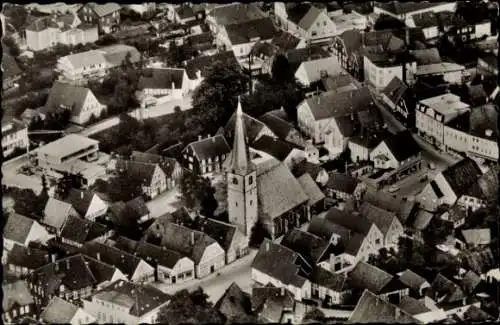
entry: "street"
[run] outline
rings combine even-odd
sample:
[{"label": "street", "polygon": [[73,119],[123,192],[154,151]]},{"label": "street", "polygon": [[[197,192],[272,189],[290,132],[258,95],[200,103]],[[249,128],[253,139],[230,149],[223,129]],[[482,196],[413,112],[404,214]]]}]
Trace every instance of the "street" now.
[{"label": "street", "polygon": [[179,198],[178,198],[180,194],[178,189],[174,189],[161,194],[150,201],[146,202],[146,204],[150,213],[151,218],[157,218],[162,215],[166,213],[175,211],[180,207],[179,203]]}]

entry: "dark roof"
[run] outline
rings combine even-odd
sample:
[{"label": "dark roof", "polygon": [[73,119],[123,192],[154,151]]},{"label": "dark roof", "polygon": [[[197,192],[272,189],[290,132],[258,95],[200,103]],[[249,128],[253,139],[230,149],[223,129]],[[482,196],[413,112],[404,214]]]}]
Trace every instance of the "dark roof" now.
[{"label": "dark roof", "polygon": [[481,280],[480,276],[473,272],[473,271],[469,270],[464,276],[460,283],[461,288],[469,295],[473,294],[482,280]]},{"label": "dark roof", "polygon": [[253,142],[252,147],[257,150],[265,152],[269,154],[279,160],[284,161],[294,149],[302,150],[299,146],[298,146],[289,142],[266,135],[262,135],[257,141]]},{"label": "dark roof", "polygon": [[71,188],[68,195],[64,201],[72,205],[73,207],[80,215],[85,216],[95,194],[88,190],[82,190]]},{"label": "dark roof", "polygon": [[416,291],[420,291],[421,286],[425,283],[427,282],[427,280],[413,271],[409,269],[407,269],[399,276],[399,280],[404,284],[411,289]]},{"label": "dark roof", "polygon": [[35,221],[25,216],[18,214],[14,212],[9,214],[3,230],[3,236],[6,238],[19,243],[24,244],[26,240],[27,240],[33,225]]},{"label": "dark roof", "polygon": [[49,263],[50,259],[49,258],[50,256],[48,251],[43,249],[29,247],[25,247],[17,244],[15,244],[11,250],[7,255],[6,265],[10,264],[15,265],[21,267],[25,267],[30,270],[34,270],[39,268]]},{"label": "dark roof", "polygon": [[108,264],[98,260],[84,254],[84,259],[88,267],[92,273],[95,280],[99,283],[103,283],[112,280],[115,274],[116,270],[117,270],[115,266]]},{"label": "dark roof", "polygon": [[175,12],[176,12],[180,19],[184,19],[192,17],[196,16],[195,15],[193,8],[189,5],[185,4],[181,4],[181,5],[176,8],[175,7]]},{"label": "dark roof", "polygon": [[59,29],[59,27],[54,17],[50,16],[44,16],[46,17],[41,17],[37,19],[34,19],[26,28],[26,30],[37,32],[43,31],[44,30],[50,27],[53,28]]},{"label": "dark roof", "polygon": [[259,38],[259,40],[269,40],[273,38],[276,34],[276,29],[273,22],[271,18],[266,17],[259,19],[245,22],[238,24],[234,24],[226,26],[226,31],[229,39],[232,45],[245,44],[251,42],[255,38]]},{"label": "dark roof", "polygon": [[206,138],[189,144],[188,147],[191,147],[193,151],[198,159],[203,160],[220,156],[228,154],[231,150],[224,136],[220,135],[216,135],[209,138]]},{"label": "dark roof", "polygon": [[141,316],[166,303],[170,298],[170,296],[152,286],[146,285],[142,285],[122,280],[118,280],[94,294],[94,296],[101,300],[113,302],[119,297],[121,297],[131,304],[127,305],[130,314],[134,316]]},{"label": "dark roof", "polygon": [[449,279],[444,276],[443,274],[439,273],[435,278],[426,294],[428,296],[435,300],[443,298],[442,302],[447,303],[451,303],[459,301],[466,297],[466,293],[455,283]]},{"label": "dark roof", "polygon": [[426,65],[440,63],[442,62],[439,52],[437,48],[429,48],[427,49],[415,50],[410,53],[414,56],[417,62],[417,65]]},{"label": "dark roof", "polygon": [[321,95],[311,97],[305,100],[313,115],[316,120],[325,119],[340,116],[344,116],[368,109],[372,102],[372,97],[368,87],[363,87],[363,88],[351,91],[339,92],[332,91],[320,94]]},{"label": "dark roof", "polygon": [[64,225],[62,229],[60,234],[61,238],[67,239],[79,243],[83,243],[87,241],[88,235],[92,222],[88,220],[84,219],[80,217],[70,215]]},{"label": "dark roof", "polygon": [[363,200],[383,209],[396,213],[397,216],[402,224],[405,225],[407,220],[414,212],[416,206],[416,202],[404,199],[399,196],[395,197],[388,193],[382,191],[378,191],[373,188],[368,187],[363,196]]},{"label": "dark roof", "polygon": [[322,168],[319,164],[314,164],[316,163],[308,162],[305,158],[298,163],[294,166],[293,170],[292,170],[295,177],[298,178],[307,173],[308,174],[315,180],[319,174]]},{"label": "dark roof", "polygon": [[312,6],[310,3],[298,3],[296,4],[290,4],[287,9],[287,13],[288,19],[292,22],[297,25],[306,14],[308,13]]},{"label": "dark roof", "polygon": [[138,242],[137,248],[135,252],[137,256],[141,257],[146,262],[150,263],[153,261],[157,263],[170,269],[172,269],[183,256],[177,252],[168,249],[164,247],[157,246],[146,242]]},{"label": "dark roof", "polygon": [[359,300],[348,321],[349,324],[356,323],[416,323],[419,322],[408,313],[378,296],[368,290],[364,290],[363,294]]},{"label": "dark roof", "polygon": [[133,151],[131,155],[130,159],[134,161],[146,163],[151,163],[158,164],[168,178],[172,177],[172,173],[174,172],[175,168],[178,163],[176,159],[168,157],[164,157],[160,155],[144,152],[137,151]]},{"label": "dark roof", "polygon": [[431,311],[432,310],[428,308],[423,301],[421,301],[409,296],[403,296],[398,306],[403,310],[411,315],[416,315],[424,313]]},{"label": "dark roof", "polygon": [[79,115],[84,105],[88,95],[93,92],[90,89],[85,87],[62,82],[57,80],[53,85],[51,89],[45,105],[42,110],[43,113],[52,112],[56,111],[58,109],[67,109],[71,110],[72,115]]},{"label": "dark roof", "polygon": [[[488,103],[488,104],[477,107],[472,108],[470,114],[470,128],[469,133],[475,136],[486,138],[496,141],[498,137],[498,113],[494,104]],[[493,133],[490,135],[486,135],[486,130],[490,130]]]},{"label": "dark roof", "polygon": [[414,139],[410,131],[403,131],[385,139],[383,141],[387,146],[399,163],[411,157],[418,155],[421,151],[421,149]]},{"label": "dark roof", "polygon": [[432,12],[423,12],[425,13],[421,13],[412,15],[412,18],[416,27],[425,28],[435,27],[439,26],[440,21],[438,16],[436,13]]},{"label": "dark roof", "polygon": [[284,246],[298,253],[311,265],[315,265],[320,262],[329,244],[329,242],[311,233],[307,232],[297,229],[292,229],[287,233],[281,241],[280,245]]},{"label": "dark roof", "polygon": [[395,218],[397,220],[395,213],[391,212],[375,206],[367,202],[363,202],[359,208],[360,214],[368,220],[376,225],[385,237],[390,229],[391,226]]},{"label": "dark roof", "polygon": [[95,12],[99,17],[103,17],[113,13],[114,12],[119,11],[121,8],[119,4],[109,2],[111,3],[102,4],[90,3],[89,5],[93,8]]},{"label": "dark roof", "polygon": [[304,259],[299,254],[284,246],[276,244],[266,238],[261,245],[257,254],[252,263],[252,268],[256,269],[263,273],[280,281],[286,285],[292,285],[298,287],[302,287],[306,280],[306,278],[298,273],[305,267],[309,267]]},{"label": "dark roof", "polygon": [[[260,120],[256,119],[245,113],[243,113],[243,117],[244,127],[247,139],[249,144],[252,144],[257,137],[262,133],[270,135],[274,135],[273,131],[268,128],[266,124]],[[227,123],[224,128],[224,133],[226,137],[227,141],[231,142],[234,138],[234,130],[236,118],[236,113],[233,114]]]},{"label": "dark roof", "polygon": [[328,172],[329,178],[326,187],[333,190],[339,191],[344,193],[353,194],[359,182],[356,178],[350,176],[343,173],[335,172]]},{"label": "dark roof", "polygon": [[274,299],[278,298],[282,301],[283,307],[289,309],[293,308],[295,303],[294,296],[290,291],[284,288],[278,288],[269,283],[268,285],[261,287],[253,287],[252,289],[251,302],[252,310],[259,311],[268,299]]},{"label": "dark roof", "polygon": [[7,50],[2,47],[3,51],[2,58],[2,62],[1,67],[2,65],[3,78],[7,79],[8,78],[14,77],[20,75],[22,72],[15,58],[8,54],[7,55]]},{"label": "dark roof", "polygon": [[[326,234],[329,238],[339,226],[350,231],[351,232],[366,235],[371,230],[372,223],[363,217],[361,215],[340,210],[336,208],[331,208],[330,210],[314,217],[311,221],[308,231],[318,236],[322,237]],[[316,228],[320,227],[320,230]]]},{"label": "dark roof", "polygon": [[366,135],[362,136],[360,135],[356,135],[354,136],[349,138],[349,141],[361,146],[365,148],[372,149],[376,147],[381,141],[382,138],[383,140],[383,135],[382,135],[377,132],[371,132]]},{"label": "dark roof", "polygon": [[136,179],[140,181],[144,185],[150,185],[153,176],[156,168],[158,165],[156,164],[146,163],[121,159],[117,159],[116,168],[125,172],[128,176]]},{"label": "dark roof", "polygon": [[347,289],[347,280],[346,276],[342,274],[338,274],[328,271],[321,267],[315,267],[312,273],[310,278],[311,282],[323,287],[327,288],[336,292],[341,292]]},{"label": "dark roof", "polygon": [[186,62],[185,68],[189,79],[197,79],[197,72],[200,71],[202,77],[205,77],[209,68],[217,62],[221,62],[228,66],[232,65],[239,69],[240,66],[235,56],[233,51],[225,51],[227,52],[222,52],[209,56],[203,56],[197,57]]},{"label": "dark roof", "polygon": [[232,241],[234,237],[237,230],[236,226],[213,219],[207,218],[197,218],[193,223],[192,227],[196,230],[203,232],[212,238],[216,240],[219,244],[226,252],[230,249]]},{"label": "dark roof", "polygon": [[482,174],[482,173],[475,161],[469,158],[465,158],[460,161],[444,170],[442,173],[443,176],[457,197],[461,196],[467,192],[470,186],[474,184]]},{"label": "dark roof", "polygon": [[233,3],[229,5],[216,7],[211,10],[209,14],[211,16],[213,16],[218,26],[223,26],[241,23],[258,19],[266,17],[265,15],[256,4]]},{"label": "dark roof", "polygon": [[495,319],[493,316],[478,307],[474,305],[471,305],[464,314],[464,321],[469,322],[481,322],[494,321]]},{"label": "dark roof", "polygon": [[341,75],[333,76],[329,76],[321,79],[323,86],[324,87],[326,91],[337,90],[344,87],[351,85],[355,85],[355,81],[353,77],[349,74],[339,74]]},{"label": "dark roof", "polygon": [[274,114],[270,114],[269,112],[259,117],[259,120],[263,122],[276,136],[283,140],[287,138],[291,131],[295,130],[292,124],[280,118]]},{"label": "dark roof", "polygon": [[374,5],[388,12],[390,12],[396,15],[407,14],[417,11],[422,10],[428,9],[444,4],[444,2],[431,2],[427,1],[417,2],[408,2],[393,1],[389,2],[376,2]]},{"label": "dark roof", "polygon": [[320,47],[315,45],[310,45],[312,46],[306,48],[294,49],[288,50],[285,54],[289,64],[291,71],[295,72],[302,63],[305,62],[330,57],[329,53]]},{"label": "dark roof", "polygon": [[[87,255],[93,257],[102,261],[108,264],[113,265],[122,271],[122,273],[129,277],[133,276],[141,260],[140,258],[126,252],[99,242],[87,242],[82,247],[81,251]],[[98,253],[100,258],[98,258]]]},{"label": "dark roof", "polygon": [[393,278],[393,276],[386,272],[374,266],[364,262],[360,261],[356,265],[348,274],[348,280],[350,285],[359,289],[366,289],[376,294],[378,294],[390,283]]},{"label": "dark roof", "polygon": [[389,82],[389,83],[383,91],[383,93],[392,103],[397,104],[401,98],[404,98],[404,96],[407,90],[408,90],[408,86],[401,80],[396,76]]},{"label": "dark roof", "polygon": [[180,89],[183,87],[183,78],[185,70],[184,69],[168,68],[147,68],[143,70],[143,75],[140,76],[138,87],[139,90],[148,89],[173,89],[171,88]]},{"label": "dark roof", "polygon": [[295,49],[300,42],[301,40],[293,35],[285,31],[278,31],[271,41],[271,45],[272,44],[276,46],[280,49],[284,51],[287,51],[291,49]]},{"label": "dark roof", "polygon": [[249,315],[251,312],[251,300],[249,294],[243,292],[239,286],[234,282],[226,289],[223,295],[219,299],[213,307],[220,312],[230,320],[234,318],[238,318],[242,315]]},{"label": "dark roof", "polygon": [[498,267],[499,262],[499,258],[494,254],[490,248],[485,249],[480,251],[469,252],[464,255],[464,259],[465,265],[476,273],[481,275],[486,273],[490,270],[494,268]]}]

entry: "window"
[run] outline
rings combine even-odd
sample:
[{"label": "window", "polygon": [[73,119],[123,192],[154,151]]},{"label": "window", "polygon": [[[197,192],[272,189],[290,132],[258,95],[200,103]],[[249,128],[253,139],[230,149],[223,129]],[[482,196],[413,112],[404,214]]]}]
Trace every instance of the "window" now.
[{"label": "window", "polygon": [[375,242],[376,245],[380,245],[380,239],[376,239]]},{"label": "window", "polygon": [[192,271],[187,271],[186,273],[186,277],[191,277],[192,275]]},{"label": "window", "polygon": [[326,26],[327,22],[325,21],[323,21],[323,25]]},{"label": "window", "polygon": [[251,207],[253,203],[253,200],[250,200],[249,204],[250,204]]},{"label": "window", "polygon": [[317,36],[317,32],[315,31],[314,31],[310,34],[313,36]]},{"label": "window", "polygon": [[233,177],[232,183],[235,185],[239,184],[238,183],[238,181],[236,177]]},{"label": "window", "polygon": [[253,176],[249,176],[248,183],[249,181],[249,185],[252,185],[253,183]]}]

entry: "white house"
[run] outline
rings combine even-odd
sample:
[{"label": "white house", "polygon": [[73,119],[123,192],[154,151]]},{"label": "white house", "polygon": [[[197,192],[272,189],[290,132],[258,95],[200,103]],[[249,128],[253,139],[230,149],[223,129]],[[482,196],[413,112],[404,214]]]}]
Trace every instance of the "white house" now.
[{"label": "white house", "polygon": [[[151,286],[146,286],[122,280],[119,280],[97,292],[87,299],[83,300],[83,306],[84,310],[93,315],[99,323],[123,323],[129,325],[145,323],[151,324],[158,322],[158,313],[169,301],[169,296],[161,291]],[[120,297],[119,301],[115,297]]]},{"label": "white house", "polygon": [[4,157],[10,154],[17,148],[23,149],[29,146],[28,129],[26,125],[18,120],[14,119],[9,121],[2,121],[2,131],[1,129],[2,137],[2,149]]},{"label": "white house", "polygon": [[187,94],[190,89],[190,81],[186,73],[185,69],[169,68],[148,68],[143,70],[143,75],[139,78],[138,89],[141,93],[142,101],[143,104],[148,103],[155,103],[157,104],[177,99],[181,99]]},{"label": "white house", "polygon": [[82,217],[91,221],[95,221],[96,218],[105,214],[108,210],[108,204],[103,200],[97,194],[90,191],[87,191],[75,189],[70,189],[68,196],[66,197],[64,201],[70,204]]},{"label": "white house", "polygon": [[[412,80],[417,68],[416,61],[406,62],[396,58],[386,51],[382,52],[371,52],[365,53],[363,60],[364,80],[371,83],[376,88],[381,90],[385,88],[395,76],[402,80]],[[406,65],[406,76],[403,76],[403,65]]]},{"label": "white house", "polygon": [[401,169],[405,167],[413,165],[420,156],[421,148],[415,141],[411,133],[407,131],[404,131],[389,137],[381,141],[370,153],[370,160],[374,162],[374,167],[381,169]]},{"label": "white house", "polygon": [[456,8],[456,2],[433,2],[429,1],[415,2],[407,2],[392,1],[388,2],[375,2],[373,10],[375,14],[385,14],[398,19],[402,20],[404,22],[412,16],[418,14],[430,12],[434,12],[435,13],[439,12],[448,11],[455,12]]},{"label": "white house", "polygon": [[333,57],[321,58],[315,60],[303,61],[299,66],[295,73],[295,78],[302,84],[307,87],[323,78],[330,76],[336,76],[347,73],[340,65],[337,59]]},{"label": "white house", "polygon": [[15,213],[11,213],[7,218],[4,229],[3,228],[4,248],[7,250],[11,250],[15,244],[18,244],[27,247],[30,242],[46,243],[49,239],[53,238],[44,227],[34,220],[22,215]]},{"label": "white house", "polygon": [[95,323],[97,319],[85,310],[80,307],[58,297],[54,297],[44,309],[40,317],[41,321],[48,323],[62,323],[74,325],[90,324]]}]

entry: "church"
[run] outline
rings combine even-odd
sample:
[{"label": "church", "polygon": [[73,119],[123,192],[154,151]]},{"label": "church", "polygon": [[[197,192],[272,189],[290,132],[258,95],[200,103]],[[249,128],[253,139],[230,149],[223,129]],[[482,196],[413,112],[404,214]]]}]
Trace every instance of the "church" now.
[{"label": "church", "polygon": [[232,151],[224,164],[227,180],[227,197],[229,221],[238,227],[242,233],[249,237],[252,229],[257,220],[261,221],[273,239],[282,236],[290,229],[300,226],[311,219],[311,204],[318,202],[312,198],[324,197],[320,190],[315,183],[303,187],[302,183],[296,178],[284,163],[265,153],[249,148],[240,100],[238,104],[235,121]]}]

